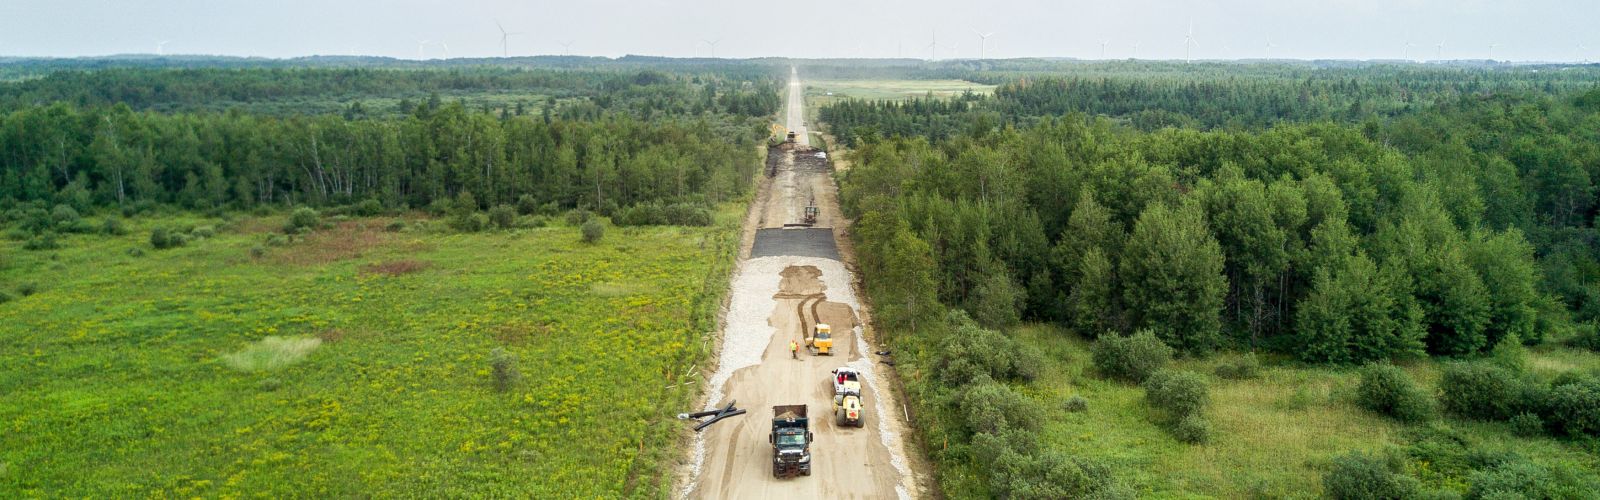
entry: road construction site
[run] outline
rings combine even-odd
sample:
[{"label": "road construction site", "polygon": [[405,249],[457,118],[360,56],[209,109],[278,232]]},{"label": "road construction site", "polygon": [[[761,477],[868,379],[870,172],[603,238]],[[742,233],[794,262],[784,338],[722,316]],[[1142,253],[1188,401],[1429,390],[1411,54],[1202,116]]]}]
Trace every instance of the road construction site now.
[{"label": "road construction site", "polygon": [[[916,474],[919,461],[913,453],[891,365],[884,364],[866,330],[869,315],[859,298],[859,285],[846,263],[854,261],[845,242],[849,223],[839,214],[837,193],[826,152],[810,147],[801,99],[803,94],[798,75],[791,74],[785,131],[793,133],[790,140],[769,148],[769,166],[745,220],[739,267],[734,274],[714,371],[710,372],[699,414],[716,421],[695,434],[677,480],[676,496],[683,498],[913,498],[922,496],[927,479]],[[806,474],[779,478],[774,463],[775,405],[806,405],[809,411],[809,453]],[[845,418],[846,411],[835,414],[836,369],[853,369],[860,377],[858,422]],[[734,413],[729,406],[745,412],[717,420],[717,412]],[[816,334],[820,327],[831,339]]]}]

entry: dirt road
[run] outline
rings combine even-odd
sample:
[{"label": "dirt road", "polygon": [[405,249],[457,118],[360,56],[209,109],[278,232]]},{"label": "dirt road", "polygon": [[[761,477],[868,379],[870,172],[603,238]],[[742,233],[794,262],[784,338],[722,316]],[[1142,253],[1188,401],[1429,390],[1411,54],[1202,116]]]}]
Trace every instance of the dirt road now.
[{"label": "dirt road", "polygon": [[[782,155],[772,176],[765,181],[747,220],[744,256],[735,275],[715,372],[709,378],[703,405],[708,410],[734,401],[749,413],[716,423],[695,437],[693,448],[679,477],[679,498],[912,498],[921,496],[921,479],[914,473],[901,405],[892,388],[892,370],[876,361],[863,334],[863,320],[854,280],[841,260],[830,227],[839,222],[837,196],[826,159],[807,146],[799,79],[792,71],[788,104],[788,129],[797,133],[797,144],[775,147],[769,154]],[[768,434],[774,404],[808,404],[814,434],[812,476],[787,479],[773,478]],[[832,415],[830,371],[843,365],[858,369],[864,376],[865,427],[859,428],[838,425]],[[798,360],[792,359],[788,347],[791,340],[803,344],[803,329],[818,321],[831,325],[835,336],[835,355],[815,356],[802,349]],[[799,221],[805,205],[819,206],[817,229],[781,229]],[[751,255],[752,246],[764,248],[758,255]],[[829,252],[815,251],[822,244]],[[818,294],[822,300],[811,308]]]}]

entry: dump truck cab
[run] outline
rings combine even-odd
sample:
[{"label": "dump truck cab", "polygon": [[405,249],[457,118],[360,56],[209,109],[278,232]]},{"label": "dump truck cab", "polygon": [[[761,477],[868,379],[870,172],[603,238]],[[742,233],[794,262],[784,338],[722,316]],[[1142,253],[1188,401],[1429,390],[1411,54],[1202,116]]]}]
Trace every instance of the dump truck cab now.
[{"label": "dump truck cab", "polygon": [[814,328],[807,340],[807,346],[812,350],[813,354],[828,355],[832,355],[833,342],[830,325],[823,323],[818,323]]},{"label": "dump truck cab", "polygon": [[811,457],[810,447],[813,435],[809,428],[806,405],[779,405],[773,407],[774,416],[769,442],[773,447],[773,475],[778,478],[789,478],[798,475],[809,476],[811,472]]}]

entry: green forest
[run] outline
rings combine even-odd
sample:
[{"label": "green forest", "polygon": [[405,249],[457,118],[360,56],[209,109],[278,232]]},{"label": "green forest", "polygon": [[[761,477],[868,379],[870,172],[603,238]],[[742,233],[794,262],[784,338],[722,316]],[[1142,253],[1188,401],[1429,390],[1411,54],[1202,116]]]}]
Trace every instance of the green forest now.
[{"label": "green forest", "polygon": [[[1217,367],[1219,378],[1260,369],[1255,352],[1287,370],[1332,368],[1399,363],[1434,377],[1436,365],[1445,369],[1438,406],[1402,372],[1362,372],[1362,383],[1403,395],[1404,403],[1373,403],[1369,408],[1431,422],[1419,408],[1439,406],[1465,421],[1532,420],[1533,433],[1561,436],[1580,449],[1600,450],[1600,373],[1582,370],[1551,374],[1487,364],[1530,348],[1600,348],[1600,232],[1596,231],[1600,170],[1600,87],[1561,76],[1457,69],[1338,69],[1323,76],[1250,78],[1253,67],[1234,80],[1218,65],[1195,69],[1196,75],[1099,76],[1068,67],[1056,74],[1001,74],[994,96],[836,102],[818,113],[840,144],[851,147],[851,169],[840,174],[842,204],[857,221],[854,235],[880,326],[915,362],[900,365],[916,400],[939,421],[930,430],[945,489],[970,495],[1044,498],[1119,491],[1115,473],[1088,457],[1062,454],[1027,436],[1048,428],[1033,400],[1036,378],[1055,363],[1037,354],[1061,341],[1024,344],[997,333],[1051,327],[1094,342],[1094,373],[1144,384],[1149,403],[1179,441],[1206,442],[1211,424],[1203,418],[1206,377],[1152,370],[1171,356],[1199,365],[1247,354],[1244,367]],[[1416,493],[1432,490],[1466,493],[1475,473],[1495,474],[1498,459],[1427,476],[1414,468],[1428,459],[1402,454],[1392,475],[1383,457],[1356,456],[1324,482],[1329,495],[1340,498],[1335,482],[1366,467]],[[1528,465],[1550,481],[1558,499],[1595,485],[1592,464]],[[1490,398],[1484,403],[1453,403],[1453,398]]]}]

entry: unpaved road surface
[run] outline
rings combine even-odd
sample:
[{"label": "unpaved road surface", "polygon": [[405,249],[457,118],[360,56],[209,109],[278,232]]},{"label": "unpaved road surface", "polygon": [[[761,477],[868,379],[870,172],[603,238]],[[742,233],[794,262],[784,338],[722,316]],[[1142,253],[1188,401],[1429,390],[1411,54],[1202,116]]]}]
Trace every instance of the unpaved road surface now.
[{"label": "unpaved road surface", "polygon": [[[746,237],[732,287],[715,372],[711,374],[702,403],[704,409],[719,408],[734,401],[749,413],[719,421],[696,436],[674,491],[681,498],[787,499],[920,497],[925,480],[915,473],[913,455],[890,367],[878,363],[863,335],[864,319],[853,278],[842,261],[831,228],[838,219],[837,192],[826,159],[809,147],[802,117],[801,86],[793,72],[789,89],[787,128],[797,133],[797,142],[773,148],[768,154],[780,155],[745,221]],[[772,476],[769,436],[773,405],[806,404],[815,436],[812,446],[812,475],[780,480]],[[865,427],[840,426],[832,416],[831,370],[848,365],[864,374]],[[792,359],[788,346],[791,340],[803,345],[803,331],[818,320],[833,327],[835,352],[830,356],[812,355],[802,348],[798,359]],[[799,221],[807,204],[820,207],[815,229],[782,229]]]}]

